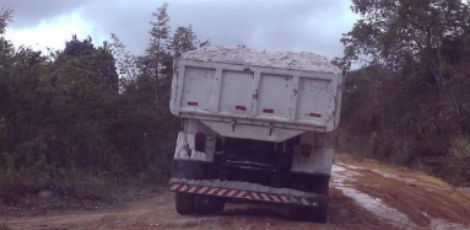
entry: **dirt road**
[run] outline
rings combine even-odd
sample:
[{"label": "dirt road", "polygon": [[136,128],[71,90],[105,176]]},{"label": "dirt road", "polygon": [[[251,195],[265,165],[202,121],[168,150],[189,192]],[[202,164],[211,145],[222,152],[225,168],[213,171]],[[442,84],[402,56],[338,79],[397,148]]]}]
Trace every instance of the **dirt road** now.
[{"label": "dirt road", "polygon": [[289,219],[285,209],[281,206],[262,204],[228,204],[222,215],[214,216],[180,216],[175,212],[173,194],[166,192],[161,192],[151,199],[130,203],[123,207],[105,210],[87,211],[71,211],[23,217],[13,216],[0,216],[0,230],[2,222],[8,229],[44,229],[55,230],[68,229],[217,229],[440,229],[470,229],[470,195],[439,180],[422,173],[402,168],[390,168],[373,161],[367,161],[358,162],[345,155],[337,155],[333,169],[333,176],[330,186],[329,224],[321,224],[295,221]]}]

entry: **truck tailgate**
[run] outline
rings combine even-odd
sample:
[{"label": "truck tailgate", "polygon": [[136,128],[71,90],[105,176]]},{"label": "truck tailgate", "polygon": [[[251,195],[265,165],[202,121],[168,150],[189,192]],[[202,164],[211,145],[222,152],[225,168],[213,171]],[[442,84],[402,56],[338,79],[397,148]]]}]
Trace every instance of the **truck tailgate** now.
[{"label": "truck tailgate", "polygon": [[258,53],[243,49],[225,49],[205,50],[193,52],[200,55],[187,55],[175,60],[170,103],[170,109],[173,114],[184,118],[197,119],[223,136],[273,141],[282,141],[306,131],[328,132],[336,128],[339,122],[339,114],[341,103],[341,95],[342,75],[340,70],[318,55],[287,53],[276,54]]}]

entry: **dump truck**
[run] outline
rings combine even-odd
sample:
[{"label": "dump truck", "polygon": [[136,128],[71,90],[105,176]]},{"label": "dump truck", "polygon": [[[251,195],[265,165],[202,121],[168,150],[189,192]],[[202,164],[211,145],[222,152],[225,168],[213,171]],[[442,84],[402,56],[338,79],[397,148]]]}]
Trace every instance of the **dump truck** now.
[{"label": "dump truck", "polygon": [[322,56],[306,52],[256,52],[242,46],[233,47],[207,46],[186,53],[174,60],[174,73],[172,81],[170,101],[170,110],[173,115],[182,118],[182,128],[177,137],[169,189],[175,193],[175,203],[177,212],[184,215],[201,214],[215,214],[223,211],[225,202],[238,201],[275,203],[288,207],[296,217],[324,222],[327,220],[328,190],[334,151],[329,135],[338,126],[341,105],[342,85],[342,70],[331,63]]}]

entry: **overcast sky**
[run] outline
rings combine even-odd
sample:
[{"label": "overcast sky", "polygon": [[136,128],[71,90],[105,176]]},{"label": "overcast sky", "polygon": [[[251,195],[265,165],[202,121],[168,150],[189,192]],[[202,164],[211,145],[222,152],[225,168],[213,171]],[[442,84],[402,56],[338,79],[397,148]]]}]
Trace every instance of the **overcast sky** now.
[{"label": "overcast sky", "polygon": [[[168,1],[169,5],[168,11],[172,28],[192,24],[194,30],[200,40],[210,40],[212,44],[223,45],[244,45],[255,50],[282,51],[308,51],[324,55],[331,58],[342,55],[341,34],[349,31],[357,18],[350,10],[350,0],[174,0]],[[72,34],[77,34],[79,38],[84,38],[90,35],[96,44],[101,44],[105,40],[109,39],[111,33],[116,33],[126,45],[133,54],[142,54],[148,43],[149,22],[152,18],[151,13],[161,6],[164,1],[156,0],[50,0],[1,0],[0,7],[13,10],[13,21],[9,26],[6,36],[17,47],[22,44],[37,49],[43,50],[47,47],[55,49],[63,49],[65,41],[70,40]]]}]

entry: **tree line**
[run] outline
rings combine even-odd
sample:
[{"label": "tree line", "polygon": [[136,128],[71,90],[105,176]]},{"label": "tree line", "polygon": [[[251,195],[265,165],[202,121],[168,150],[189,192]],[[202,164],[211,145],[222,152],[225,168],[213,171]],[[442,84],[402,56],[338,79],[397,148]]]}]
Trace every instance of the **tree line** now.
[{"label": "tree line", "polygon": [[0,182],[17,181],[41,181],[45,183],[79,174],[115,177],[144,177],[151,181],[162,182],[169,176],[174,142],[180,121],[169,114],[168,106],[173,57],[189,50],[194,49],[200,44],[191,26],[179,26],[173,32],[169,26],[168,5],[164,4],[153,13],[149,34],[149,42],[145,53],[137,57],[128,51],[117,35],[112,34],[111,39],[98,46],[94,45],[91,37],[79,39],[76,35],[66,42],[64,49],[47,54],[23,46],[16,49],[4,36],[5,31],[12,18],[12,11],[4,9],[0,10]]},{"label": "tree line", "polygon": [[[154,182],[163,182],[168,178],[176,134],[180,126],[179,121],[168,112],[168,104],[173,58],[208,42],[199,41],[191,26],[179,26],[173,30],[169,25],[168,5],[164,4],[153,13],[149,31],[149,42],[143,55],[137,56],[128,51],[117,35],[112,34],[110,40],[99,46],[94,45],[90,37],[83,39],[73,36],[65,45],[64,49],[47,54],[25,47],[16,48],[3,36],[12,16],[12,10],[0,9],[0,184],[31,182],[46,186],[54,181],[80,174],[117,178],[139,178]],[[352,10],[361,17],[351,30],[343,35],[344,55],[333,62],[347,68],[352,63],[362,60],[362,68],[348,71],[345,80],[342,120],[337,140],[339,147],[348,152],[358,152],[361,156],[377,158],[394,164],[415,167],[438,175],[453,183],[464,184],[470,182],[470,89],[469,65],[470,61],[470,21],[469,4],[459,0],[353,0]]]},{"label": "tree line", "polygon": [[351,30],[343,35],[344,57],[335,59],[336,63],[347,67],[351,62],[362,61],[364,67],[350,72],[346,78],[344,102],[340,140],[345,148],[350,150],[354,149],[367,157],[373,157],[399,165],[405,165],[421,169],[439,176],[453,183],[470,185],[470,107],[470,15],[469,2],[453,0],[353,0],[352,10],[361,17]]}]

